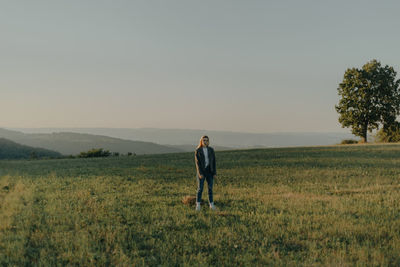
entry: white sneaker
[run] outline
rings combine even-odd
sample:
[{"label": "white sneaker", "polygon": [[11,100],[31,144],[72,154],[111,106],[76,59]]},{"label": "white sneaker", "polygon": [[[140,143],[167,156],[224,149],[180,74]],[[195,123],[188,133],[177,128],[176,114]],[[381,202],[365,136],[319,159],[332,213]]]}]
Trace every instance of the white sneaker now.
[{"label": "white sneaker", "polygon": [[200,211],[201,205],[200,207],[200,203],[196,203],[196,209],[194,210],[199,211]]},{"label": "white sneaker", "polygon": [[216,205],[215,207],[214,203],[210,203],[210,209],[213,210],[217,210]]}]

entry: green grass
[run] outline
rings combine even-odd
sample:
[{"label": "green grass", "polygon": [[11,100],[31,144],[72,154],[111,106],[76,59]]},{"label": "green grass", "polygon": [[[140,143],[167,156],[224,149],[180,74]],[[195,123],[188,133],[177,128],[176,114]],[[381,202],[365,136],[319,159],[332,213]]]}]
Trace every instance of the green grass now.
[{"label": "green grass", "polygon": [[[190,266],[194,265],[257,266],[274,265],[335,266],[339,265],[400,266],[400,145],[358,146],[345,146],[251,150],[216,152],[218,175],[214,183],[215,202],[220,212],[213,212],[203,205],[201,213],[195,213],[194,208],[181,204],[182,197],[195,194],[196,186],[193,153],[93,159],[76,159],[0,161],[0,265],[41,265],[122,266],[137,265]],[[203,199],[208,196],[205,188]]]}]

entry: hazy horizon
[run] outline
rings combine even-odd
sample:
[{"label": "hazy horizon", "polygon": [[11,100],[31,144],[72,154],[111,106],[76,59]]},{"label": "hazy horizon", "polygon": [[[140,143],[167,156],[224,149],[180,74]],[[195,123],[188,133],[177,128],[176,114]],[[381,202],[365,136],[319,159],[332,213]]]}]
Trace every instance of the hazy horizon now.
[{"label": "hazy horizon", "polygon": [[11,130],[19,130],[24,132],[24,130],[28,132],[31,131],[38,133],[42,130],[46,130],[49,131],[53,130],[84,129],[102,129],[119,130],[117,129],[126,130],[164,130],[168,131],[168,130],[197,131],[219,132],[234,133],[257,134],[291,134],[291,133],[295,134],[319,133],[323,134],[336,133],[347,133],[351,134],[350,130],[341,128],[336,131],[282,131],[260,132],[236,131],[225,130],[205,129],[197,128],[199,129],[183,128],[167,128],[145,127],[136,128],[134,127],[129,128],[127,127],[4,127],[0,126],[0,128]]},{"label": "hazy horizon", "polygon": [[[86,141],[91,139],[102,140],[108,140],[108,137],[120,139],[112,142],[123,142],[124,140],[148,142],[168,146],[174,146],[179,149],[190,151],[197,145],[201,136],[206,135],[210,136],[210,143],[213,147],[222,148],[245,148],[278,147],[308,146],[323,145],[332,145],[340,143],[343,139],[354,139],[354,136],[349,133],[251,133],[237,132],[215,131],[180,129],[167,129],[145,128],[136,129],[120,128],[37,128],[31,129],[27,128],[23,129],[19,128],[6,130],[0,129],[0,136],[29,145],[34,145],[50,149],[55,149],[51,145],[65,141],[68,142],[77,142],[81,145],[81,139]],[[69,147],[64,144],[63,147]]]},{"label": "hazy horizon", "polygon": [[323,2],[311,1],[213,1],[191,2],[174,0],[161,2],[143,1],[52,1],[48,0],[30,1],[4,2],[0,13],[0,29],[2,33],[0,45],[0,63],[2,96],[0,100],[0,116],[0,127],[9,128],[110,128],[207,129],[215,131],[258,133],[309,132],[333,132],[350,133],[350,129],[341,129],[334,106],[338,103],[337,88],[347,68],[360,67],[369,60],[376,59],[400,72],[399,35],[395,34],[400,25],[400,1],[348,1]]}]

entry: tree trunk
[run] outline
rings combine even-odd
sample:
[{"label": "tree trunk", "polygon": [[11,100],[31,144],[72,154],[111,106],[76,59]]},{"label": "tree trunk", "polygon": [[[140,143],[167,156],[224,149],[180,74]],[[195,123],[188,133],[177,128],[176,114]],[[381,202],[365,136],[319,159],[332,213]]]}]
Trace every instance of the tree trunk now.
[{"label": "tree trunk", "polygon": [[362,140],[363,143],[367,143],[367,137],[368,125],[368,121],[366,121],[364,126]]}]

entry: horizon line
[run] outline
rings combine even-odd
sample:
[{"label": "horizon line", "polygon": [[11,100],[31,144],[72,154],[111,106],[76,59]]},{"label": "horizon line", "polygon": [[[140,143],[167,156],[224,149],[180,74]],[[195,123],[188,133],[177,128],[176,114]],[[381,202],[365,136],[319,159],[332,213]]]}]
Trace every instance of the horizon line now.
[{"label": "horizon line", "polygon": [[308,134],[313,134],[317,133],[324,134],[333,133],[348,134],[352,134],[351,132],[335,131],[281,131],[259,132],[250,132],[244,131],[226,130],[204,129],[180,128],[167,128],[145,127],[138,127],[140,128],[128,127],[0,127],[0,128],[12,130],[31,129],[39,130],[44,129],[102,129],[125,130],[165,130],[170,131],[177,130],[196,131],[217,132],[249,134],[285,134],[289,133]]}]

